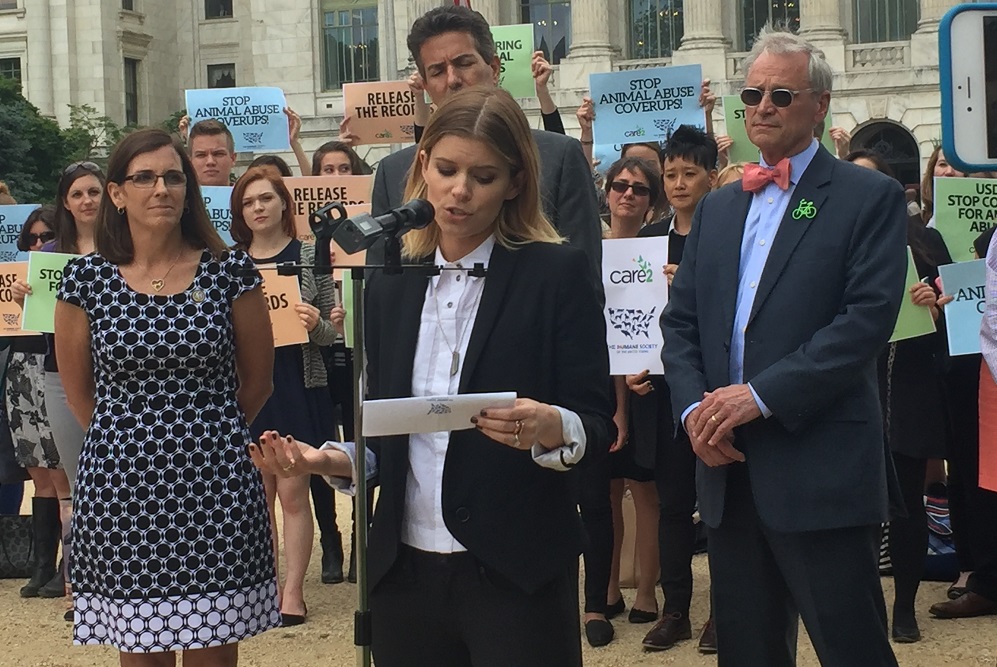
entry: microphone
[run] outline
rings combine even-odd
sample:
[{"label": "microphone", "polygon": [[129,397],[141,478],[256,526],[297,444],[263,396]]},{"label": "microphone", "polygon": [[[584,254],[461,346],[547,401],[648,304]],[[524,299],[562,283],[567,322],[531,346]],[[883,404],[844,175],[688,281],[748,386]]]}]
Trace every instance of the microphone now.
[{"label": "microphone", "polygon": [[341,221],[332,234],[332,238],[349,255],[369,248],[382,236],[396,240],[410,229],[420,229],[426,227],[434,220],[435,210],[431,203],[422,199],[414,199],[382,215],[375,217],[368,214],[361,214]]}]

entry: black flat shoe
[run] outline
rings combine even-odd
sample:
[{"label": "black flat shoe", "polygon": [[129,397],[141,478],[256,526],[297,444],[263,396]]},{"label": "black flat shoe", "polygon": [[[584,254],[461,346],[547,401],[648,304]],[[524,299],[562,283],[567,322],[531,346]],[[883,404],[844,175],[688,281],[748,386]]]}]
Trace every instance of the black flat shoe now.
[{"label": "black flat shoe", "polygon": [[614,639],[615,633],[613,626],[608,620],[595,619],[585,622],[585,632],[588,643],[595,648],[608,645]]},{"label": "black flat shoe", "polygon": [[652,623],[658,619],[658,615],[657,611],[648,611],[635,608],[631,608],[628,618],[629,623],[636,624]]},{"label": "black flat shoe", "polygon": [[608,621],[620,615],[626,610],[626,605],[624,599],[621,597],[614,603],[607,606],[605,615]]},{"label": "black flat shoe", "polygon": [[301,625],[305,623],[307,614],[307,607],[305,604],[304,614],[299,615],[297,614],[288,614],[281,612],[281,627],[291,627]]},{"label": "black flat shoe", "polygon": [[916,624],[912,626],[903,626],[894,624],[891,631],[892,639],[895,643],[903,644],[915,643],[921,641],[921,634],[919,629]]},{"label": "black flat shoe", "polygon": [[67,622],[74,622],[74,609],[70,609],[65,612],[64,616],[64,620]]}]

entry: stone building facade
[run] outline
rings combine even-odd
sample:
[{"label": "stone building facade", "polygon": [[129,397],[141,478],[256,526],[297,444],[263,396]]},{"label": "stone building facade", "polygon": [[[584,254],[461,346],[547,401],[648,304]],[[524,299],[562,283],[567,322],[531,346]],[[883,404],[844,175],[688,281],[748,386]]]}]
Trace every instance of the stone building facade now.
[{"label": "stone building facade", "polygon": [[[122,123],[157,124],[182,107],[185,87],[276,85],[284,89],[290,105],[304,117],[303,142],[307,150],[335,136],[342,113],[342,82],[402,78],[413,68],[405,43],[411,20],[447,0],[0,0],[0,75],[19,78],[27,97],[44,113],[67,123],[70,104],[89,104]],[[534,23],[536,42],[558,67],[551,86],[569,131],[575,126],[574,111],[587,89],[588,73],[671,64],[700,63],[718,95],[735,93],[743,83],[742,63],[756,29],[768,21],[784,24],[821,46],[834,70],[833,124],[852,130],[857,144],[886,151],[905,182],[913,182],[940,133],[937,39],[938,21],[955,0],[472,0],[472,6],[494,24]],[[372,162],[390,147],[362,147]],[[539,127],[537,104],[526,101],[523,105]],[[719,109],[715,119],[718,131],[725,129]]]}]

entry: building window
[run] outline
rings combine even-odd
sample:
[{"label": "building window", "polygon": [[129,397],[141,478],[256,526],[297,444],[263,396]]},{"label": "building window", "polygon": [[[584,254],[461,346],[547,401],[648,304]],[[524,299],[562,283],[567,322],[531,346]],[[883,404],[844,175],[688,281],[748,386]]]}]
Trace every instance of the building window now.
[{"label": "building window", "polygon": [[205,0],[205,19],[229,18],[233,16],[233,0]]},{"label": "building window", "polygon": [[324,56],[324,90],[340,89],[346,83],[376,81],[380,79],[379,75],[377,5],[375,0],[322,0]]},{"label": "building window", "polygon": [[125,116],[126,125],[138,125],[139,121],[139,117],[138,104],[139,96],[138,92],[139,88],[139,69],[140,61],[135,59],[125,58],[124,63]]},{"label": "building window", "polygon": [[236,72],[234,63],[226,63],[228,64],[207,65],[207,88],[231,88],[236,86]]},{"label": "building window", "polygon": [[[750,50],[760,30],[767,24],[778,29],[789,30],[794,33],[798,32],[800,25],[800,0],[742,0],[742,26],[743,46],[744,50]],[[855,0],[860,3],[866,0]]]},{"label": "building window", "polygon": [[630,58],[637,59],[661,58],[671,56],[673,51],[679,47],[683,32],[683,0],[631,0],[630,7],[631,28],[630,33]]},{"label": "building window", "polygon": [[16,57],[14,58],[0,58],[0,77],[14,80],[18,82],[22,82],[22,77],[21,62],[20,58]]},{"label": "building window", "polygon": [[535,49],[542,51],[549,62],[557,65],[570,49],[571,35],[571,19],[570,2],[565,0],[521,0],[521,17],[522,23],[533,23],[534,30]]},{"label": "building window", "polygon": [[135,11],[135,4],[134,0],[122,0],[122,9],[129,11]]},{"label": "building window", "polygon": [[918,0],[854,0],[854,10],[855,24],[854,43],[865,43],[897,41],[908,40],[917,27],[918,17]]},{"label": "building window", "polygon": [[0,10],[9,10],[18,8],[18,4],[17,0],[0,0]]}]

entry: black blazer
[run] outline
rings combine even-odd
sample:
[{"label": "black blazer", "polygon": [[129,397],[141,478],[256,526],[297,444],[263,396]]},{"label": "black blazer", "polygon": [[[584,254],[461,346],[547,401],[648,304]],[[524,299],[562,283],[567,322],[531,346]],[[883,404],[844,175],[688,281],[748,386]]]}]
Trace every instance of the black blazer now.
[{"label": "black blazer", "polygon": [[[735,431],[736,446],[744,452],[759,516],[768,527],[781,531],[803,531],[880,523],[888,518],[888,490],[892,469],[884,442],[875,360],[892,333],[906,286],[906,207],[899,183],[876,172],[837,160],[821,148],[799,181],[776,236],[759,283],[745,337],[743,376],[773,413],[770,419],[759,418]],[[700,202],[662,321],[666,341],[663,356],[676,419],[706,391],[729,385],[729,353],[736,302],[742,235],[752,196],[735,183],[707,196]],[[709,468],[699,461],[696,480],[701,514],[707,525],[719,526],[723,514],[727,467]],[[818,212],[814,218],[794,220],[792,214],[803,198],[812,201]]]},{"label": "black blazer", "polygon": [[[574,248],[534,242],[513,251],[496,244],[491,257],[484,288],[461,372],[459,393],[514,391],[520,396],[567,408],[580,415],[587,438],[586,458],[604,454],[615,437],[604,317],[589,281],[578,279],[587,273],[586,257]],[[577,510],[577,471],[559,472],[538,466],[527,451],[517,451],[495,442],[474,430],[452,432],[443,472],[443,517],[449,531],[478,559],[531,593],[564,572],[582,550],[584,534]],[[427,287],[428,274],[416,271],[390,276],[375,270],[367,287],[366,304],[369,398],[410,397],[418,330]],[[371,438],[370,445],[379,456],[380,494],[369,538],[369,575],[372,588],[387,573],[397,558],[407,476],[409,436]]]},{"label": "black blazer", "polygon": [[[602,247],[602,230],[594,184],[591,175],[592,171],[576,139],[560,134],[533,129],[532,134],[538,147],[542,206],[545,214],[561,235],[567,238],[569,244],[585,251],[595,289],[603,301],[601,277]],[[413,145],[385,157],[379,162],[374,181],[371,201],[372,215],[380,215],[401,205],[409,171],[415,162],[418,145]],[[377,243],[368,256],[368,263],[377,263],[383,257],[383,244]]]}]

